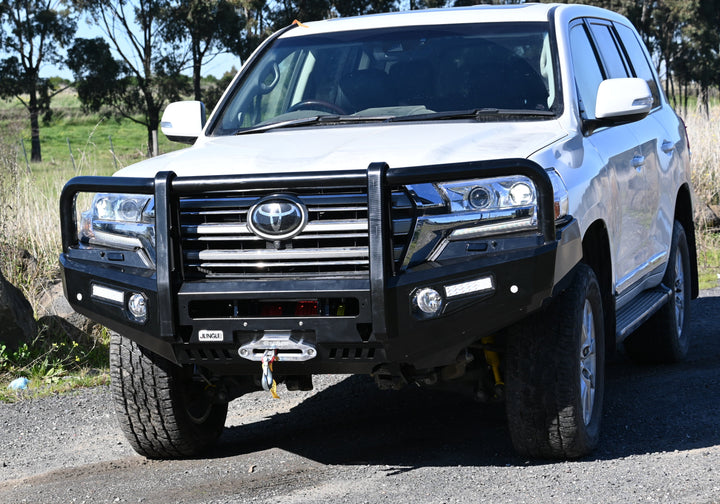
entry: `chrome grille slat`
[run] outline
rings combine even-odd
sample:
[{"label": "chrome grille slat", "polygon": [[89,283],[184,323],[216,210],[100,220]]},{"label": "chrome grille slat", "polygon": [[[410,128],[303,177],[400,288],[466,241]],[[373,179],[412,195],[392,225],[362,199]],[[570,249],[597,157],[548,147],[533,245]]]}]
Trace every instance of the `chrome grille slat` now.
[{"label": "chrome grille slat", "polygon": [[198,259],[206,261],[216,260],[221,261],[233,260],[242,261],[247,259],[252,260],[261,260],[269,261],[282,259],[286,260],[314,258],[333,258],[356,257],[367,257],[369,254],[367,247],[354,247],[350,248],[334,247],[325,247],[327,248],[307,249],[289,249],[285,250],[263,249],[239,250],[215,250],[193,251],[185,253],[188,260]]},{"label": "chrome grille slat", "polygon": [[250,262],[240,261],[228,263],[217,262],[207,263],[189,263],[190,266],[206,268],[234,268],[240,266],[251,268],[273,268],[286,267],[309,266],[330,266],[353,265],[366,265],[370,262],[367,260],[353,260],[351,261],[304,261],[278,262],[264,261]]},{"label": "chrome grille slat", "polygon": [[[184,235],[192,234],[209,235],[234,235],[234,234],[255,236],[249,229],[246,224],[206,224],[197,226],[191,226],[185,225],[181,227]],[[327,231],[332,232],[345,230],[350,231],[367,231],[368,227],[367,219],[355,221],[349,221],[331,220],[319,222],[309,222],[303,232],[322,232]]]},{"label": "chrome grille slat", "polygon": [[[220,235],[216,236],[188,237],[184,239],[189,242],[212,241],[241,241],[246,240],[257,241],[262,239],[254,235]],[[362,238],[368,236],[363,233],[344,233],[342,234],[317,234],[299,235],[292,238],[293,242],[305,240],[334,239],[339,238]]]},{"label": "chrome grille slat", "polygon": [[[237,191],[224,196],[212,194],[182,198],[179,203],[181,248],[185,278],[190,280],[215,277],[232,278],[248,278],[365,276],[369,275],[369,247],[367,197],[366,188],[295,188],[291,192],[273,188],[266,191]],[[299,234],[278,245],[259,238],[247,226],[249,209],[265,196],[285,193],[293,195],[304,203],[308,211],[308,222]],[[404,191],[394,191],[392,197],[393,207],[399,207],[400,213],[392,224],[393,243],[393,260],[401,259],[407,239],[414,223],[412,204]]]}]

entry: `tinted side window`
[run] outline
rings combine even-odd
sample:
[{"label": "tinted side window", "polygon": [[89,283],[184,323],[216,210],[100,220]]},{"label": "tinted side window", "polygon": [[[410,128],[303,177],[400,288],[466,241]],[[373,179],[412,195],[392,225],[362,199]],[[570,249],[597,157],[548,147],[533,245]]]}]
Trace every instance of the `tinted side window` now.
[{"label": "tinted side window", "polygon": [[626,26],[619,24],[615,25],[623,45],[628,55],[635,76],[646,80],[651,90],[654,102],[654,107],[660,106],[660,93],[653,71],[637,38],[632,30]]},{"label": "tinted side window", "polygon": [[598,62],[597,57],[585,28],[583,25],[575,25],[570,32],[570,42],[572,50],[572,58],[576,82],[580,103],[580,112],[583,118],[588,119],[595,119],[595,108],[598,88],[604,77],[602,73]]},{"label": "tinted side window", "polygon": [[630,75],[626,67],[614,36],[609,25],[604,24],[592,23],[591,30],[597,43],[600,54],[604,62],[606,70],[608,74],[607,78],[620,78],[629,77]]}]

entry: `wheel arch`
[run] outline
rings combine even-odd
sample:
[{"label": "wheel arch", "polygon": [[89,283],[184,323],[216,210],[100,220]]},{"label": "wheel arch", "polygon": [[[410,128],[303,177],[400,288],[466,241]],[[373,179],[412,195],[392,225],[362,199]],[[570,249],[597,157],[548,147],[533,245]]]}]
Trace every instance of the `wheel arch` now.
[{"label": "wheel arch", "polygon": [[606,354],[611,355],[615,349],[615,333],[616,329],[615,302],[613,294],[613,277],[611,253],[608,229],[605,222],[601,220],[596,220],[587,229],[582,239],[583,257],[583,262],[592,268],[598,280],[601,292],[601,297],[603,306]]},{"label": "wheel arch", "polygon": [[691,280],[691,299],[697,298],[699,294],[699,288],[696,240],[691,192],[688,184],[683,184],[678,191],[675,207],[674,219],[682,224],[686,235],[690,256]]}]

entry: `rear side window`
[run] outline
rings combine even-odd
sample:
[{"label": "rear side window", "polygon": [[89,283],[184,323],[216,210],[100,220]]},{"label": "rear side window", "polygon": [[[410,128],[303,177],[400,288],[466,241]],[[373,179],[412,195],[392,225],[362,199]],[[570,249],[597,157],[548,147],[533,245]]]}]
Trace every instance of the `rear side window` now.
[{"label": "rear side window", "polygon": [[632,29],[620,24],[614,24],[626,51],[635,76],[646,80],[651,91],[654,102],[654,107],[660,106],[660,92],[652,68],[647,59],[644,51]]},{"label": "rear side window", "polygon": [[570,33],[570,40],[572,51],[572,58],[580,105],[580,112],[582,117],[586,119],[595,119],[595,108],[598,88],[604,77],[602,72],[595,52],[589,38],[584,25],[579,24],[572,27]]},{"label": "rear side window", "polygon": [[596,41],[609,78],[624,78],[630,76],[612,31],[612,27],[606,24],[591,23],[591,30]]}]

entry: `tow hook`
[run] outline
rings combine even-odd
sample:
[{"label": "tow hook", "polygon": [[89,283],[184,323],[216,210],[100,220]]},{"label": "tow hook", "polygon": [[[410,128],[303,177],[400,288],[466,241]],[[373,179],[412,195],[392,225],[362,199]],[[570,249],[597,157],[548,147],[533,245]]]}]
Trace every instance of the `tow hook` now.
[{"label": "tow hook", "polygon": [[277,391],[277,384],[273,376],[273,363],[280,361],[305,361],[318,356],[315,346],[301,338],[294,338],[291,331],[264,331],[263,336],[241,346],[238,350],[238,354],[243,358],[253,361],[261,361],[261,385],[263,389],[270,392],[274,398],[279,398]]},{"label": "tow hook", "polygon": [[277,349],[273,350],[266,350],[261,359],[261,370],[262,368],[261,382],[262,388],[266,391],[270,391],[274,399],[278,399],[279,397],[277,393],[277,384],[273,376],[273,363],[278,360],[277,353],[278,353]]}]

